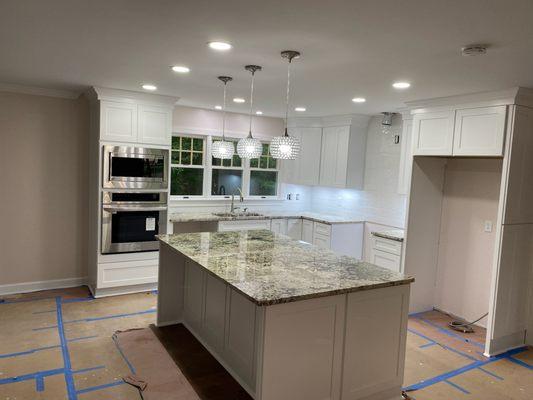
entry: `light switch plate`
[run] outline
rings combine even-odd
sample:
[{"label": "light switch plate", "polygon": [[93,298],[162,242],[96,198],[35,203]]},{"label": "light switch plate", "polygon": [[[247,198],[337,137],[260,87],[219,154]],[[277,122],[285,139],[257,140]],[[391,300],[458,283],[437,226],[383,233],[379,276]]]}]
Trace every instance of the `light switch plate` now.
[{"label": "light switch plate", "polygon": [[488,220],[487,219],[484,223],[484,232],[491,233],[493,229],[493,225],[492,221]]}]

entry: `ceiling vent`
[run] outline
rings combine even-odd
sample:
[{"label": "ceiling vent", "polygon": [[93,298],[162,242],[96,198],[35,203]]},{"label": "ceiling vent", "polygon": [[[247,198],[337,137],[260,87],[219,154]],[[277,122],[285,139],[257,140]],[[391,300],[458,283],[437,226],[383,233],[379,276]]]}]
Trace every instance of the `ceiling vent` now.
[{"label": "ceiling vent", "polygon": [[462,46],[461,52],[463,56],[474,56],[486,54],[487,50],[487,46],[478,44],[479,45],[471,45],[463,47]]}]

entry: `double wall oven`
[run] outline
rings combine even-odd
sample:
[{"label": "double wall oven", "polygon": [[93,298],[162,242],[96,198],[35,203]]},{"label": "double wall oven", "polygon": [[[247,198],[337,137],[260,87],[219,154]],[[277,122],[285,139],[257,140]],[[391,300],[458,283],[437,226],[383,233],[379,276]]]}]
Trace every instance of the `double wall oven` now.
[{"label": "double wall oven", "polygon": [[105,254],[137,252],[158,250],[158,243],[154,235],[166,233],[167,223],[168,191],[168,150],[117,146],[103,146],[103,170],[101,209],[102,232],[101,237],[101,253]]}]

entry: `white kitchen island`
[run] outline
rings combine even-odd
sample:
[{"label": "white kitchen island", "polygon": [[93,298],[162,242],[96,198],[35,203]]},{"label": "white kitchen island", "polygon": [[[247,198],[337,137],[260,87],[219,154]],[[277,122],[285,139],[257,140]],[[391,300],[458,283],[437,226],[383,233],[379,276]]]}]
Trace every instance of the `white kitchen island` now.
[{"label": "white kitchen island", "polygon": [[157,326],[183,323],[255,400],[295,400],[354,399],[377,400],[401,399],[410,286],[412,278],[347,257],[340,257],[329,251],[264,230],[251,231],[190,233],[160,236],[159,284]]}]

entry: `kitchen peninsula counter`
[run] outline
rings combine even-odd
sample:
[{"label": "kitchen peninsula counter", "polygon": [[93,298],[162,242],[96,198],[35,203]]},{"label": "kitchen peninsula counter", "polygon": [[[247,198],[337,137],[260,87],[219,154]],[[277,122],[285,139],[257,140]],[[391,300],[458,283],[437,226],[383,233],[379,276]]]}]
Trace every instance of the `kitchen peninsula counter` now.
[{"label": "kitchen peninsula counter", "polygon": [[157,325],[161,326],[183,323],[235,378],[252,397],[263,400],[304,399],[356,399],[369,397],[377,400],[399,398],[402,384],[410,284],[414,279],[379,267],[264,230],[227,232],[207,232],[160,236],[159,290]]}]

